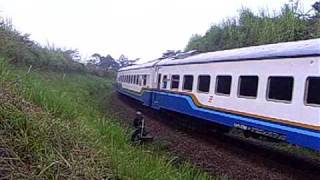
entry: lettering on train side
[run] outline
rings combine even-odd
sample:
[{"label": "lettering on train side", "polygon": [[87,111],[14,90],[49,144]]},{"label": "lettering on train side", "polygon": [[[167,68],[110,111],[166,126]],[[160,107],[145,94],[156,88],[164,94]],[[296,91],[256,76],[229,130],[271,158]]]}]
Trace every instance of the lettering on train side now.
[{"label": "lettering on train side", "polygon": [[210,103],[212,103],[213,99],[213,96],[209,96],[208,101]]}]

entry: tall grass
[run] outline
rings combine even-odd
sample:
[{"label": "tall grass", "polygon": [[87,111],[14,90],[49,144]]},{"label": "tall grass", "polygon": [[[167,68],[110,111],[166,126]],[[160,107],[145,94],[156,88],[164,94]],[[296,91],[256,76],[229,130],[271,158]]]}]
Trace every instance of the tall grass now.
[{"label": "tall grass", "polygon": [[7,65],[7,62],[4,60],[5,59],[0,57],[0,87],[8,77],[9,76],[9,72],[7,68],[6,69]]},{"label": "tall grass", "polygon": [[[17,82],[10,87],[17,94],[33,102],[48,114],[40,118],[36,117],[26,120],[22,120],[9,116],[5,119],[17,119],[18,122],[28,123],[33,128],[28,128],[28,133],[24,135],[28,142],[32,144],[26,145],[22,143],[16,143],[25,149],[29,149],[28,154],[32,154],[32,166],[31,170],[34,177],[40,178],[62,177],[69,178],[76,178],[83,177],[87,179],[107,177],[125,179],[211,179],[208,175],[195,169],[186,163],[177,166],[170,163],[170,158],[160,153],[147,151],[142,147],[134,147],[128,141],[128,129],[123,129],[120,125],[115,117],[102,111],[104,107],[100,102],[109,97],[112,91],[111,80],[85,74],[74,74],[70,73],[65,75],[54,72],[32,72],[26,75],[27,69],[19,68],[21,69],[11,69],[11,74],[7,76],[6,81]],[[19,75],[20,81],[14,81],[17,77],[14,75]],[[28,113],[22,112],[23,116],[27,117]],[[22,125],[18,125],[16,129],[22,129]],[[19,140],[23,137],[14,137]],[[6,112],[0,112],[0,116]],[[17,152],[24,154],[22,150]]]},{"label": "tall grass", "polygon": [[[113,178],[110,163],[100,152],[90,146],[89,139],[91,132],[88,127],[78,122],[74,114],[68,106],[73,107],[70,101],[61,102],[67,98],[63,96],[55,89],[48,89],[44,83],[44,79],[41,80],[41,74],[36,73],[26,74],[27,69],[10,69],[7,78],[2,77],[3,83],[0,87],[0,128],[1,150],[3,146],[6,152],[10,153],[10,157],[3,157],[0,154],[0,163],[1,168],[6,167],[10,168],[7,178],[15,179],[19,178],[28,179],[47,179],[82,178],[89,179],[105,177],[109,178]],[[8,64],[1,60],[0,72],[8,72]],[[29,103],[30,100],[43,108],[40,108]],[[59,75],[52,73],[55,79]],[[46,80],[50,84],[50,78]],[[15,159],[12,163],[11,159]],[[2,164],[3,161],[7,163]]]}]

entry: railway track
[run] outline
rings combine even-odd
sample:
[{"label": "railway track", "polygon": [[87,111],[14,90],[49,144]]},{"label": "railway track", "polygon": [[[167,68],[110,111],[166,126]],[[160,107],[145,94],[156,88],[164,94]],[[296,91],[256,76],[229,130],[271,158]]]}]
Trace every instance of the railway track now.
[{"label": "railway track", "polygon": [[112,99],[113,111],[118,113],[126,123],[131,123],[131,120],[134,116],[136,110],[142,111],[146,117],[147,126],[151,134],[155,136],[157,141],[164,143],[170,153],[180,159],[186,160],[203,169],[213,175],[227,176],[231,179],[315,179],[319,179],[320,175],[320,153],[306,153],[309,155],[304,155],[279,148],[275,143],[268,143],[247,138],[230,133],[223,135],[215,130],[210,123],[204,123],[198,119],[173,112],[167,111],[156,111],[148,107],[143,106],[132,99],[119,94],[115,94]]}]

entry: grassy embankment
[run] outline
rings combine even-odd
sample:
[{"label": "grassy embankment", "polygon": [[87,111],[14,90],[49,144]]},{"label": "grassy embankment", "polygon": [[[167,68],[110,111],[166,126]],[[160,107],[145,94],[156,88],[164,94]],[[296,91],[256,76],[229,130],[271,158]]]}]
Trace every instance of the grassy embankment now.
[{"label": "grassy embankment", "polygon": [[8,175],[14,178],[41,178],[45,179],[52,178],[74,178],[91,179],[95,178],[130,179],[209,179],[209,176],[185,164],[177,166],[171,164],[169,158],[160,153],[147,151],[142,147],[133,147],[128,141],[128,130],[122,128],[115,118],[103,111],[101,99],[107,98],[112,90],[111,80],[85,74],[68,73],[64,78],[62,73],[34,71],[27,73],[27,69],[14,67],[7,64],[2,57],[0,63],[0,132],[0,165],[4,168],[0,169],[0,174]]}]

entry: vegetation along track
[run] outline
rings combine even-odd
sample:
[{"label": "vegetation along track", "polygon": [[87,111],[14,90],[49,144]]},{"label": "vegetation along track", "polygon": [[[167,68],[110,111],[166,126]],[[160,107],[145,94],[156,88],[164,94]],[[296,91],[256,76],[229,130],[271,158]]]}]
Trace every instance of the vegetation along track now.
[{"label": "vegetation along track", "polygon": [[[271,143],[263,142],[251,139],[246,139],[240,136],[232,134],[222,135],[212,132],[190,127],[203,127],[194,119],[176,113],[165,111],[156,111],[142,105],[130,98],[115,93],[112,97],[111,109],[126,121],[122,122],[126,125],[130,124],[134,116],[136,110],[141,110],[146,116],[146,121],[147,127],[150,132],[155,138],[156,142],[160,142],[176,159],[177,163],[180,160],[186,160],[214,175],[225,176],[231,179],[318,179],[320,176],[320,154],[315,152],[285,144]],[[190,122],[193,122],[192,126],[189,126]]]}]

